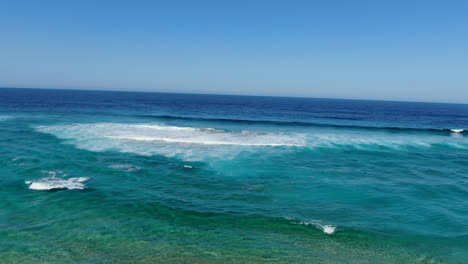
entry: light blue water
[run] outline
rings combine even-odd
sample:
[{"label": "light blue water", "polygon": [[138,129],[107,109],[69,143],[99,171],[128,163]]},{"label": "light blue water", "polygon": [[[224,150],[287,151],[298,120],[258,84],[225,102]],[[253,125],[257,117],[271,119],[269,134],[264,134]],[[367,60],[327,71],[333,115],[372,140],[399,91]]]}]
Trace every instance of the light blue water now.
[{"label": "light blue water", "polygon": [[259,97],[17,89],[0,89],[0,260],[7,263],[468,263],[468,136],[465,131],[454,132],[450,130],[468,128],[468,105],[339,100]]}]

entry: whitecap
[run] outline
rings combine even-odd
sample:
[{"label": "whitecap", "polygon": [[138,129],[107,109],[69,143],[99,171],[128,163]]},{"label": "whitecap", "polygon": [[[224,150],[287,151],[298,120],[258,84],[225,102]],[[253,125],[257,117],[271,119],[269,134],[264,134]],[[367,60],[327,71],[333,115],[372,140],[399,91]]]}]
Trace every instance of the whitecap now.
[{"label": "whitecap", "polygon": [[325,225],[320,223],[320,221],[312,221],[310,222],[299,222],[299,224],[306,225],[311,225],[317,228],[322,230],[325,234],[330,235],[332,235],[336,233],[337,229],[337,227],[332,225]]},{"label": "whitecap", "polygon": [[449,130],[455,133],[460,133],[464,132],[464,129],[451,129]]},{"label": "whitecap", "polygon": [[321,225],[320,227],[323,231],[326,234],[331,235],[335,233],[336,229],[336,227],[331,225]]},{"label": "whitecap", "polygon": [[29,185],[29,189],[38,190],[44,190],[65,189],[82,189],[86,188],[84,182],[90,179],[86,177],[78,177],[74,178],[64,179],[53,177],[48,177],[37,180],[31,181],[25,181],[25,184]]}]

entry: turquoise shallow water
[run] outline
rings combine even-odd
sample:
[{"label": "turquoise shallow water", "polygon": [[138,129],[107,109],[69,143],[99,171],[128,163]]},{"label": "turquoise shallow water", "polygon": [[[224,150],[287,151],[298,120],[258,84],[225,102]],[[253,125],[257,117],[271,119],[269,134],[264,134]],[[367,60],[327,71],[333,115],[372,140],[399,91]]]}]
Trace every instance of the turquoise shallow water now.
[{"label": "turquoise shallow water", "polygon": [[464,132],[450,131],[468,127],[468,106],[459,105],[308,99],[101,92],[0,89],[0,260],[7,263],[468,263],[468,138]]}]

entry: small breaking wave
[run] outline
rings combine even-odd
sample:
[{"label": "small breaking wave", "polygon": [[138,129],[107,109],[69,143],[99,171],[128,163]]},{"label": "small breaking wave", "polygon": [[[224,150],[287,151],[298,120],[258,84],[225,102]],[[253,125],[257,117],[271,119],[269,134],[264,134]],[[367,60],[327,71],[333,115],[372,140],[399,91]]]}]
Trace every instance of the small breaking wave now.
[{"label": "small breaking wave", "polygon": [[460,133],[464,132],[464,129],[450,129],[450,131],[456,133]]},{"label": "small breaking wave", "polygon": [[336,231],[336,227],[331,225],[321,225],[320,227],[324,232],[325,233],[331,235],[335,233]]},{"label": "small breaking wave", "polygon": [[298,224],[308,226],[312,226],[323,231],[323,233],[327,234],[328,235],[332,235],[336,233],[337,229],[337,227],[332,225],[325,225],[320,222],[322,221],[317,220],[309,221],[311,222],[296,221],[292,218],[284,218],[288,220],[293,220],[293,222],[291,223]]},{"label": "small breaking wave", "polygon": [[87,181],[91,178],[83,177],[78,177],[74,178],[64,179],[53,177],[47,177],[38,180],[32,181],[25,181],[25,184],[29,185],[29,189],[36,190],[43,190],[66,189],[71,189],[69,190],[77,189],[81,190],[87,188],[83,182]]}]

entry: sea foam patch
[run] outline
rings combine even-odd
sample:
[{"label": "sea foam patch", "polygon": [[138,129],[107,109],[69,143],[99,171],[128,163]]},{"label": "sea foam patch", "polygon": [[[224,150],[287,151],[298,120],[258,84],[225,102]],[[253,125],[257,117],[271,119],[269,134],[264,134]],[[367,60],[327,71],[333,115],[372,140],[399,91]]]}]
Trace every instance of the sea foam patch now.
[{"label": "sea foam patch", "polygon": [[85,189],[86,187],[84,183],[91,178],[85,177],[77,177],[67,178],[68,176],[64,171],[60,170],[42,170],[41,173],[47,175],[47,177],[41,178],[36,180],[26,181],[25,180],[25,184],[29,185],[29,189],[38,190],[44,190],[65,189]]},{"label": "sea foam patch", "polygon": [[25,181],[25,184],[29,185],[29,189],[38,190],[43,190],[66,189],[71,189],[69,190],[78,189],[86,189],[84,182],[90,179],[86,177],[80,177],[65,179],[58,178],[52,177],[47,177],[36,180],[32,181]]}]

